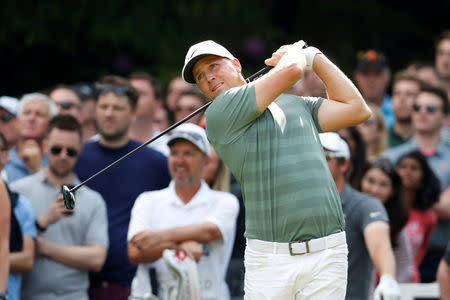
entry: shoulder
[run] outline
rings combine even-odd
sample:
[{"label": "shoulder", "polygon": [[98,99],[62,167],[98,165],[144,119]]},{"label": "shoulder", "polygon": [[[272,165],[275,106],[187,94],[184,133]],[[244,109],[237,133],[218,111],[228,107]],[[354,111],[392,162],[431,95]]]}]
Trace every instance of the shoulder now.
[{"label": "shoulder", "polygon": [[163,205],[167,202],[169,201],[170,193],[169,187],[166,187],[166,188],[158,190],[151,191],[147,191],[140,194],[137,198],[135,202],[135,206],[146,206],[150,205],[154,202],[158,205]]},{"label": "shoulder", "polygon": [[40,178],[39,173],[31,175],[30,175],[23,178],[17,180],[9,184],[9,185],[11,189],[19,192],[20,194],[20,190],[25,188],[26,189],[28,188],[30,184],[35,184],[39,179]]},{"label": "shoulder", "polygon": [[389,159],[392,163],[396,163],[399,158],[403,155],[413,150],[417,149],[417,148],[416,144],[412,141],[411,140],[402,144],[388,149],[382,153],[382,157]]}]

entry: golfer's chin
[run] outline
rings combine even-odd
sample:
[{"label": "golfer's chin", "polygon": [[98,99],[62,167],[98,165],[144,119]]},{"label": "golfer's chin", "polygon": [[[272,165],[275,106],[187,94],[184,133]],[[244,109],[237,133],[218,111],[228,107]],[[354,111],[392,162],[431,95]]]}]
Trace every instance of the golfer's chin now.
[{"label": "golfer's chin", "polygon": [[223,85],[221,86],[212,92],[211,91],[211,95],[207,98],[210,98],[211,101],[216,100],[214,99],[218,97],[218,96],[230,88],[228,87],[226,87]]}]

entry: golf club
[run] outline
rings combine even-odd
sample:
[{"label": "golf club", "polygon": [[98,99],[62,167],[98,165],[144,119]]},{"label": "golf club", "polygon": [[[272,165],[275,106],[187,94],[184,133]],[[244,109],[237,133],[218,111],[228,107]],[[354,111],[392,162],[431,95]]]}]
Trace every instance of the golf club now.
[{"label": "golf club", "polygon": [[[117,160],[112,163],[96,173],[71,189],[66,185],[62,185],[61,191],[63,196],[65,207],[68,209],[73,209],[75,205],[75,198],[73,193],[78,189],[102,173],[103,173],[117,164],[128,157],[154,141],[183,123],[207,108],[212,102],[209,102],[204,105],[192,113],[176,123],[172,125],[156,136],[150,139],[141,145],[137,147]],[[246,81],[248,83],[253,81],[266,74],[269,70],[273,68],[272,66],[267,66],[247,78]]]}]

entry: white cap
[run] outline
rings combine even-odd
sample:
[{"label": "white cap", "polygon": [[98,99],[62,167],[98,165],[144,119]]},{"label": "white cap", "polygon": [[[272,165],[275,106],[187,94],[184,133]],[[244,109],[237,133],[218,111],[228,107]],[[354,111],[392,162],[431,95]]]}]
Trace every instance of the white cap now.
[{"label": "white cap", "polygon": [[17,115],[19,103],[19,100],[15,98],[7,96],[1,96],[0,99],[0,108],[2,108],[9,112],[11,114],[15,116]]},{"label": "white cap", "polygon": [[348,145],[336,132],[325,132],[327,133],[323,133],[319,134],[319,136],[322,146],[333,153],[333,157],[344,158],[347,160],[351,159],[350,158],[350,153]]},{"label": "white cap", "polygon": [[186,82],[195,84],[196,83],[193,75],[192,70],[196,62],[202,58],[206,56],[213,55],[227,58],[231,60],[235,58],[226,48],[219,44],[211,40],[207,40],[196,44],[190,47],[186,55],[185,59],[185,63],[182,72],[182,77]]},{"label": "white cap", "polygon": [[181,125],[174,129],[170,135],[167,143],[169,147],[173,144],[175,140],[182,139],[186,140],[190,142],[196,146],[202,152],[207,155],[211,154],[210,153],[210,145],[207,138],[205,130],[201,127],[192,123],[186,123]]}]

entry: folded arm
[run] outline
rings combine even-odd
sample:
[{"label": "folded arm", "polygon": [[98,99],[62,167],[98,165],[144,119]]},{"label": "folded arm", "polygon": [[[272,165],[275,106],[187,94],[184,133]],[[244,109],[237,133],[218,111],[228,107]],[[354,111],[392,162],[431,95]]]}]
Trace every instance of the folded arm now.
[{"label": "folded arm", "polygon": [[24,235],[23,238],[23,247],[21,251],[17,252],[11,252],[9,256],[10,262],[10,272],[16,272],[20,273],[24,272],[28,272],[32,270],[34,264],[35,248],[35,242],[33,237]]}]

